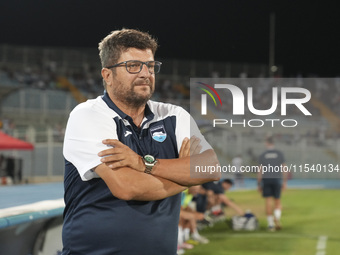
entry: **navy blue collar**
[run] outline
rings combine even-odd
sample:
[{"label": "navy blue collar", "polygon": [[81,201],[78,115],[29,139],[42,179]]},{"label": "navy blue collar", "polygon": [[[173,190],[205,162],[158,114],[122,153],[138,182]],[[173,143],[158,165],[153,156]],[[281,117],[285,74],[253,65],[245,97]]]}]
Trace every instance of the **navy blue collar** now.
[{"label": "navy blue collar", "polygon": [[[128,120],[131,125],[135,126],[131,117],[118,108],[110,98],[107,92],[105,91],[104,90],[104,94],[102,97],[103,101],[107,104],[109,108],[113,110],[123,119],[124,119]],[[142,128],[144,124],[150,121],[154,118],[154,114],[151,110],[148,104],[146,104],[145,109],[144,115],[146,118],[148,120],[143,123],[141,128]]]}]

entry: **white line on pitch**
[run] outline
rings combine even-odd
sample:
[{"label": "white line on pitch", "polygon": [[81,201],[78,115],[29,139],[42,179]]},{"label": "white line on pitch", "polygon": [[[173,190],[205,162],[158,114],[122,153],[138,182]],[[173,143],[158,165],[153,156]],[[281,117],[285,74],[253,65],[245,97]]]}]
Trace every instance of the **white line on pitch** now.
[{"label": "white line on pitch", "polygon": [[316,248],[316,255],[326,255],[326,251],[327,241],[328,237],[326,236],[319,236]]},{"label": "white line on pitch", "polygon": [[[231,233],[233,234],[226,236],[229,238],[244,238],[248,237],[255,238],[302,238],[313,239],[317,239],[317,236],[310,236],[301,234],[285,233]],[[221,237],[225,238],[226,237],[225,233],[214,233],[209,235],[212,237]]]}]

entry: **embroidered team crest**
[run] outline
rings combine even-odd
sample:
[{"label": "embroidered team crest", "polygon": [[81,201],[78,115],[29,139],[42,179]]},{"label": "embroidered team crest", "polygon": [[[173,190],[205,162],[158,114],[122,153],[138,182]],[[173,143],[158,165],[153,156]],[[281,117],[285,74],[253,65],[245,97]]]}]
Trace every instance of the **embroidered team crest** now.
[{"label": "embroidered team crest", "polygon": [[166,140],[167,134],[163,125],[160,126],[157,126],[150,129],[150,132],[153,139],[158,142],[162,142]]}]

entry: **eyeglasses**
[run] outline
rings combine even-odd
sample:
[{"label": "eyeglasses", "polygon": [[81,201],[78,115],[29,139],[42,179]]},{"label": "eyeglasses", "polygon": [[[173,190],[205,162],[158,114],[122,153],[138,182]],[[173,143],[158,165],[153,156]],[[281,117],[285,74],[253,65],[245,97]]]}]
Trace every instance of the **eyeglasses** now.
[{"label": "eyeglasses", "polygon": [[127,61],[121,62],[111,66],[105,67],[109,69],[116,67],[123,66],[123,64],[125,65],[126,69],[129,73],[134,74],[140,73],[143,67],[143,64],[147,67],[150,74],[155,74],[159,73],[161,66],[162,63],[158,61],[150,61],[144,62],[136,60],[131,60]]}]

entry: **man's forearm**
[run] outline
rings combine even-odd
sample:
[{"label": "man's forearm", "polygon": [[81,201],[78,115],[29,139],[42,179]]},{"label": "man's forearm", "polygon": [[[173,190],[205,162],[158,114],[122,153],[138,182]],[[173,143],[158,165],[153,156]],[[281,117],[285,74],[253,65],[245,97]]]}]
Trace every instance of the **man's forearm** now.
[{"label": "man's forearm", "polygon": [[111,169],[104,164],[100,164],[95,170],[99,176],[103,179],[111,191],[113,195],[120,199],[125,200],[134,200],[147,201],[158,200],[166,198],[184,191],[187,187],[182,186],[174,182],[167,180],[163,178],[154,176],[139,172],[127,167],[115,170]]},{"label": "man's forearm", "polygon": [[225,194],[222,194],[218,195],[219,202],[224,204],[228,206],[238,213],[240,215],[244,215],[244,213],[242,209],[236,204],[227,197],[226,196]]},{"label": "man's forearm", "polygon": [[159,159],[157,163],[152,172],[152,175],[164,178],[168,180],[172,181],[184,186],[189,186],[201,184],[210,181],[214,181],[220,178],[221,173],[217,172],[212,173],[208,172],[202,172],[200,173],[196,172],[196,166],[199,166],[201,170],[201,168],[216,167],[219,163],[216,155],[213,150],[208,150],[200,154],[194,155],[187,157],[175,159]]},{"label": "man's forearm", "polygon": [[[207,150],[199,154],[191,155],[190,140],[185,140],[182,146],[179,154],[179,158],[173,159],[157,159],[158,163],[152,168],[152,176],[160,177],[171,181],[177,183],[182,186],[189,186],[196,185],[211,181],[219,180],[221,173],[217,171],[213,172],[208,171],[216,168],[219,164],[216,154],[212,149]],[[112,146],[111,147],[97,154],[101,157],[101,161],[114,170],[126,167],[129,169],[133,169],[144,174],[145,165],[141,157],[128,147],[117,140],[113,139],[108,139],[103,141],[104,144]],[[197,172],[196,166],[204,171]]]},{"label": "man's forearm", "polygon": [[[187,189],[187,187],[180,185],[176,183],[160,177],[156,177],[150,176],[157,180],[157,182],[156,183],[154,179],[151,187],[150,182],[144,182],[142,186],[141,184],[138,188],[137,186],[132,199],[133,200],[148,201],[156,200],[160,200],[177,194]],[[143,192],[139,192],[141,191],[142,188]]]}]

